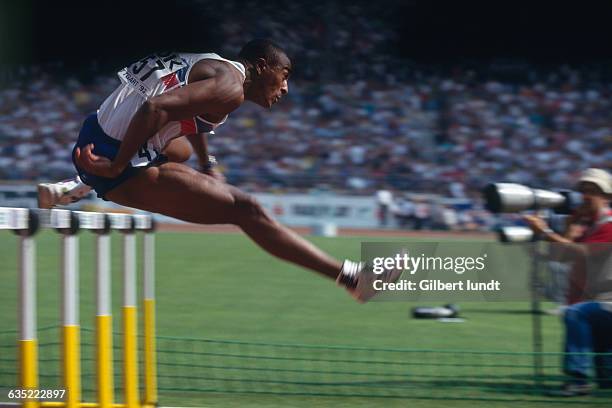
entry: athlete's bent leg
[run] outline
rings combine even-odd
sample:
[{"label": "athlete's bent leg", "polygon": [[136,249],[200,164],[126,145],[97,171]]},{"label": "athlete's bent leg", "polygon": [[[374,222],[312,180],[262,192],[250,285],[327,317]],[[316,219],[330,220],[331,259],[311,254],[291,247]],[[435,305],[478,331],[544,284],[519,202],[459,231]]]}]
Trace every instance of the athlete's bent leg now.
[{"label": "athlete's bent leg", "polygon": [[186,137],[181,137],[171,140],[162,152],[168,159],[168,161],[173,162],[181,163],[187,161],[193,153],[193,150],[189,142]]},{"label": "athlete's bent leg", "polygon": [[[38,184],[38,207],[48,209],[52,208],[58,205],[68,205],[79,201],[89,194],[92,188],[81,181],[77,174],[74,178],[54,183],[42,183]],[[188,160],[193,152],[191,145],[186,137],[181,137],[172,140],[164,149],[162,152],[168,159],[168,161],[180,163]]]},{"label": "athlete's bent leg", "polygon": [[88,195],[92,191],[91,187],[83,183],[80,179],[78,175],[77,175],[71,179],[65,180],[55,183],[41,183],[37,185],[38,203],[38,208],[50,209],[58,205],[68,205],[76,202]]},{"label": "athlete's bent leg", "polygon": [[285,260],[313,270],[333,279],[337,278],[342,268],[342,263],[334,259],[291,230],[272,219],[252,197],[236,188],[220,182],[211,177],[178,163],[165,163],[160,165],[143,169],[140,173],[106,194],[106,198],[119,204],[166,215],[189,222],[204,224],[233,224],[238,226],[261,247],[273,255]]}]

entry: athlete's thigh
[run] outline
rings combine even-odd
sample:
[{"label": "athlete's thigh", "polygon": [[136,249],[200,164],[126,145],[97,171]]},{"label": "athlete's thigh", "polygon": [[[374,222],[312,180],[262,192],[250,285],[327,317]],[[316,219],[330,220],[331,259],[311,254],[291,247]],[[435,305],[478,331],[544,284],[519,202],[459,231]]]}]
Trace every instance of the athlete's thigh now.
[{"label": "athlete's thigh", "polygon": [[237,189],[220,182],[209,176],[198,172],[182,164],[169,162],[157,166],[153,166],[142,170],[136,175],[106,194],[106,198],[118,204],[153,212],[159,213],[191,222],[209,224],[232,223],[236,194],[240,194]]},{"label": "athlete's thigh", "polygon": [[172,140],[169,143],[164,149],[162,153],[167,156],[169,161],[181,163],[187,161],[190,157],[193,151],[192,147],[187,138],[183,136],[184,137],[179,137]]}]

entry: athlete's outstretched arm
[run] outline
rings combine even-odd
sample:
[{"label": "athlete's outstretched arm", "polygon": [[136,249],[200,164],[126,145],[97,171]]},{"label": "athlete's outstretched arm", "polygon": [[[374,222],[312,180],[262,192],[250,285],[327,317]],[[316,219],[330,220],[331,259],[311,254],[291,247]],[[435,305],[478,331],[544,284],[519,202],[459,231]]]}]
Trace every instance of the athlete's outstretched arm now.
[{"label": "athlete's outstretched arm", "polygon": [[183,137],[178,137],[170,141],[162,151],[170,162],[181,163],[186,162],[192,155],[195,152],[198,163],[196,169],[202,173],[207,174],[222,182],[226,181],[225,177],[218,169],[216,165],[216,158],[208,155],[207,133],[200,133],[198,134],[190,134]]},{"label": "athlete's outstretched arm", "polygon": [[214,157],[208,155],[208,140],[207,133],[201,133],[197,134],[192,134],[185,136],[191,145],[193,151],[196,154],[198,162],[198,170],[203,173],[209,175],[222,182],[226,181],[226,177],[215,168],[216,162],[211,164],[211,158],[216,161]]},{"label": "athlete's outstretched arm", "polygon": [[201,69],[200,79],[185,86],[157,96],[145,102],[133,117],[127,130],[117,155],[113,161],[93,154],[93,145],[89,145],[81,150],[77,148],[75,154],[77,163],[82,169],[95,175],[112,178],[117,176],[122,172],[141,146],[169,122],[193,118],[204,113],[221,118],[228,114],[239,106],[244,100],[242,83],[236,80],[236,76],[224,67],[217,69],[213,66],[204,65]]},{"label": "athlete's outstretched arm", "polygon": [[191,145],[194,153],[196,154],[198,162],[200,169],[205,168],[209,161],[208,154],[208,139],[206,133],[201,133],[197,134],[190,134],[186,136],[187,139]]}]

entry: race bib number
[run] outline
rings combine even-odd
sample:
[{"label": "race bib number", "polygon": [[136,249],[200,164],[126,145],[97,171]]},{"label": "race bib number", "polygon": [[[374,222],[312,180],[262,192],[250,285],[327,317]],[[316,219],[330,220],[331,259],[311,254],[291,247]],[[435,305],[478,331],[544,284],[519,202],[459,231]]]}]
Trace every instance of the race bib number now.
[{"label": "race bib number", "polygon": [[187,62],[175,53],[167,53],[163,54],[156,54],[150,55],[134,63],[118,72],[118,75],[123,82],[129,85],[147,99],[152,96],[156,87],[160,84],[160,79],[181,69],[187,67]]},{"label": "race bib number", "polygon": [[152,161],[159,156],[159,152],[155,149],[148,147],[146,143],[138,151],[138,153],[132,158],[131,163],[133,167],[139,167],[148,165]]}]

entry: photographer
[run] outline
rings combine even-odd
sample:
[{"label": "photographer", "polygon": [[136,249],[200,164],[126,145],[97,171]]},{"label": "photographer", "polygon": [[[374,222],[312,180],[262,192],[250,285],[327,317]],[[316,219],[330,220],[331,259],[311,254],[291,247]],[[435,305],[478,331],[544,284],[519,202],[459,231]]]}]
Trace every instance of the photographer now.
[{"label": "photographer", "polygon": [[[524,218],[534,232],[552,243],[561,244],[561,252],[574,254],[567,298],[568,306],[564,314],[565,338],[564,372],[570,377],[556,396],[576,396],[589,394],[591,387],[588,381],[590,371],[593,365],[592,357],[583,353],[612,353],[612,273],[609,261],[610,248],[600,244],[612,242],[612,213],[609,206],[609,202],[612,196],[612,177],[604,170],[591,168],[583,172],[577,187],[583,198],[583,203],[567,220],[566,229],[563,235],[553,232],[542,218],[528,214]],[[596,356],[594,361],[600,388],[612,388],[612,357]]]}]

